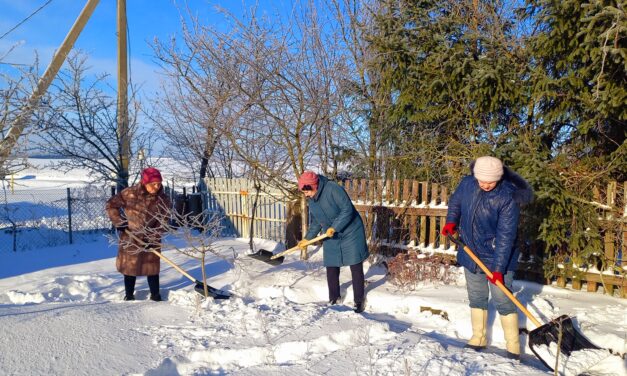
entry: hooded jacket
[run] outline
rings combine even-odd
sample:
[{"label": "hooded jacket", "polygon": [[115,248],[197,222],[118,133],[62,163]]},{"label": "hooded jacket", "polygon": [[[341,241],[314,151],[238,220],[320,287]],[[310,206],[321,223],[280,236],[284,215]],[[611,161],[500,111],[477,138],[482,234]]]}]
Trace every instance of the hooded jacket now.
[{"label": "hooded jacket", "polygon": [[308,199],[310,220],[309,227],[304,239],[311,240],[321,231],[325,231],[331,226],[337,231],[332,238],[328,238],[323,241],[324,249],[323,259],[325,267],[334,267],[355,265],[365,260],[368,256],[368,250],[366,242],[364,225],[359,214],[353,205],[350,198],[344,189],[336,183],[323,176],[319,176],[318,188],[314,197]]},{"label": "hooded jacket", "polygon": [[[520,176],[504,166],[504,175],[493,190],[486,192],[481,189],[477,180],[473,175],[464,177],[449,200],[446,223],[455,223],[461,239],[479,258],[487,267],[491,271],[497,271],[504,274],[508,271],[514,271],[517,266],[519,251],[517,245],[517,232],[521,207],[530,202],[533,197],[533,191],[529,184]],[[478,265],[462,250],[457,251],[457,262],[475,274],[478,270]],[[471,174],[474,166],[474,161],[470,166]]]}]

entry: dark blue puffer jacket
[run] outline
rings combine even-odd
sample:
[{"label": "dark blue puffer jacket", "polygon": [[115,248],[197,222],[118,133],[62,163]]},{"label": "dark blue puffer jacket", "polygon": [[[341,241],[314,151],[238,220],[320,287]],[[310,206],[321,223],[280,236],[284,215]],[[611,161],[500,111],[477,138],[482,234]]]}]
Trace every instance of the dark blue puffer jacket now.
[{"label": "dark blue puffer jacket", "polygon": [[[449,200],[446,222],[456,224],[461,240],[477,255],[490,271],[505,273],[516,269],[519,251],[516,245],[517,231],[521,206],[530,202],[533,196],[532,188],[523,178],[504,166],[504,175],[495,188],[488,192],[483,191],[479,186],[477,179],[472,175],[464,177]],[[474,273],[480,270],[475,262],[461,248],[457,253],[457,262]],[[474,161],[471,165],[471,173],[474,166]]]}]

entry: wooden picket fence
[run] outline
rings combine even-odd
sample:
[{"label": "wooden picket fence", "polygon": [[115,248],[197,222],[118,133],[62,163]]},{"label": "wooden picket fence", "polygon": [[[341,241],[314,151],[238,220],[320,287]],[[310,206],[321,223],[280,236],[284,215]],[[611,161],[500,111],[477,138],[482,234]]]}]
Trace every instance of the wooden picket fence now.
[{"label": "wooden picket fence", "polygon": [[440,236],[440,229],[444,226],[447,212],[448,188],[440,184],[410,180],[382,180],[372,181],[363,179],[359,180],[346,181],[342,184],[367,225],[368,237],[371,243],[375,243],[381,253],[385,255],[393,256],[400,250],[415,248],[424,251],[432,251],[446,253],[454,256],[454,249],[447,239]]},{"label": "wooden picket fence", "polygon": [[[212,212],[221,213],[225,219],[225,226],[229,234],[238,237],[248,238],[250,235],[256,189],[253,181],[246,179],[206,178],[205,183],[207,187],[206,209]],[[267,239],[285,243],[286,235],[286,225],[288,218],[288,198],[280,191],[261,183],[256,210],[254,216],[253,237]]]},{"label": "wooden picket fence", "polygon": [[564,271],[557,279],[557,285],[564,288],[570,281],[572,289],[581,290],[585,282],[588,292],[596,292],[600,286],[605,293],[612,295],[616,289],[621,297],[627,297],[627,239],[627,182],[619,183],[611,181],[603,191],[597,187],[593,187],[593,201],[589,203],[595,207],[603,229],[604,249],[599,250],[599,259],[603,258],[606,270],[599,270],[595,267],[585,269]]},{"label": "wooden picket fence", "polygon": [[[410,180],[362,180],[346,181],[342,183],[367,226],[367,233],[370,245],[386,256],[393,256],[400,252],[411,250],[427,253],[438,253],[454,258],[456,251],[454,245],[439,234],[444,225],[447,211],[448,188],[439,184]],[[605,292],[612,295],[617,288],[621,297],[627,297],[627,257],[623,254],[627,246],[627,219],[626,212],[627,182],[621,183],[611,182],[602,192],[599,188],[594,191],[595,200],[590,204],[596,206],[599,217],[604,225],[604,249],[599,251],[605,258],[611,268],[602,272],[594,269],[571,271],[565,270],[557,279],[557,286],[565,287],[570,282],[572,288],[579,290],[585,282],[588,291],[596,291],[601,284]],[[532,257],[538,253],[532,244],[529,249],[523,249],[517,277],[530,280],[549,283],[544,277],[541,259]]]},{"label": "wooden picket fence", "polygon": [[[413,180],[347,180],[342,184],[365,222],[370,247],[387,257],[410,250],[425,253],[436,253],[454,260],[456,253],[455,246],[439,234],[446,218],[449,188],[440,184]],[[620,183],[612,182],[606,187],[594,191],[595,200],[589,204],[595,206],[604,226],[604,249],[598,251],[613,268],[602,272],[595,269],[579,270],[565,270],[557,279],[557,286],[568,287],[579,290],[585,283],[587,291],[597,291],[601,285],[604,292],[612,295],[616,289],[621,297],[627,297],[627,257],[624,252],[627,247],[627,182]],[[254,182],[244,179],[206,178],[205,182],[208,188],[205,206],[207,210],[222,213],[226,219],[226,225],[232,235],[239,237],[249,237],[255,191]],[[282,192],[263,184],[259,195],[253,230],[254,237],[290,243],[299,240],[300,214],[298,210],[289,210],[299,207]],[[536,256],[540,254],[532,243],[529,249],[523,249],[516,277],[550,284],[544,277],[541,258]]]}]

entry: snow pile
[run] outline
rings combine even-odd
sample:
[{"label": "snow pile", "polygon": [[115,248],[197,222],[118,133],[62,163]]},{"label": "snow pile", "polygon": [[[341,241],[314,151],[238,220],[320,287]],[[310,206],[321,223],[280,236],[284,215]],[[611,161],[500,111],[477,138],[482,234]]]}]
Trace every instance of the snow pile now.
[{"label": "snow pile", "polygon": [[[563,376],[576,376],[589,370],[597,365],[605,359],[611,356],[610,352],[604,349],[584,349],[576,351],[572,351],[568,356],[559,350],[557,343],[551,341],[550,346],[543,345],[535,347],[534,348],[542,359],[549,360],[549,359],[553,360],[557,359],[558,368],[557,369]],[[555,365],[549,363],[550,367],[555,367]]]}]

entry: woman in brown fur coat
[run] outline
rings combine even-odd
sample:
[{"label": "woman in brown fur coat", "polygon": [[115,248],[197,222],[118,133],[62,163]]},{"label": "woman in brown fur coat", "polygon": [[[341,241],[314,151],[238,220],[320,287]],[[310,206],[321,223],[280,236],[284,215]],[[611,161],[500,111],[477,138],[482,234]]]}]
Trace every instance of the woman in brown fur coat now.
[{"label": "woman in brown fur coat", "polygon": [[[134,295],[136,276],[147,276],[150,293],[150,299],[154,301],[161,301],[159,286],[160,258],[148,250],[152,249],[160,252],[161,244],[161,236],[164,230],[163,225],[168,219],[168,213],[171,206],[170,201],[163,191],[161,173],[155,168],[150,167],[142,171],[140,183],[125,189],[107,201],[106,208],[107,213],[119,233],[119,245],[116,263],[117,270],[124,275],[125,295],[124,300],[135,300]],[[127,232],[132,233],[132,238]]]}]

